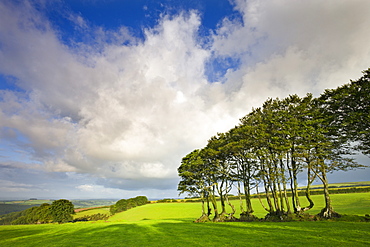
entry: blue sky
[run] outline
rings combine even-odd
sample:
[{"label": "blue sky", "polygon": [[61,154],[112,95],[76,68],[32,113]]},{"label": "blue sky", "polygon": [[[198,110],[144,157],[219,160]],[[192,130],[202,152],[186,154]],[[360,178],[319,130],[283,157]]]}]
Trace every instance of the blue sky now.
[{"label": "blue sky", "polygon": [[[292,1],[218,0],[190,1],[62,0],[51,1],[39,0],[0,1],[0,198],[126,198],[143,195],[153,198],[177,197],[177,169],[183,156],[195,149],[203,147],[209,138],[218,132],[227,131],[254,107],[258,107],[269,97],[284,97],[295,93],[302,96],[309,92],[317,96],[327,88],[333,88],[361,77],[361,71],[368,68],[370,60],[370,16],[370,2],[365,0]],[[339,172],[330,175],[331,182],[343,182],[369,180],[369,169],[345,173]],[[368,157],[359,157],[360,162],[369,164]]]}]

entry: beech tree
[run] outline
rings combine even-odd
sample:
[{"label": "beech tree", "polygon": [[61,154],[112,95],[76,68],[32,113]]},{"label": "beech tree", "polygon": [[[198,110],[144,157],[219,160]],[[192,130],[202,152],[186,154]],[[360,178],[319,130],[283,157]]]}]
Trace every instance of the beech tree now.
[{"label": "beech tree", "polygon": [[[268,213],[267,217],[277,217],[281,218],[292,213],[300,214],[310,209],[315,205],[310,195],[310,186],[316,180],[322,181],[325,206],[318,216],[329,218],[338,216],[331,204],[329,189],[328,173],[339,170],[343,171],[363,167],[348,155],[353,154],[351,146],[369,155],[370,107],[370,68],[361,79],[333,90],[328,90],[318,99],[309,94],[302,98],[296,95],[291,95],[284,99],[267,99],[262,107],[254,109],[247,115],[240,120],[240,124],[226,133],[219,133],[208,141],[207,146],[200,151],[195,150],[183,159],[179,174],[182,179],[179,184],[179,190],[197,194],[202,198],[202,216],[210,216],[210,206],[206,214],[204,205],[205,201],[212,203],[214,212],[214,221],[232,220],[235,209],[229,201],[228,194],[233,185],[237,188],[240,201],[241,217],[245,220],[253,220],[253,210],[250,198],[252,189],[256,188],[261,204]],[[307,183],[305,192],[309,205],[302,206],[299,199],[298,176],[305,173]],[[260,186],[264,189],[265,205],[261,199],[258,190]],[[221,208],[219,213],[215,197],[219,197]],[[245,210],[242,201],[242,189],[245,197]],[[226,204],[231,206],[231,214],[226,211]]]},{"label": "beech tree", "polygon": [[[246,220],[250,220],[254,219],[253,212],[254,212],[251,201],[251,190],[256,187],[255,175],[256,177],[257,165],[253,151],[254,143],[250,137],[253,132],[253,126],[246,124],[245,122],[243,126],[237,126],[229,131],[227,134],[229,140],[227,146],[228,144],[231,159],[235,164],[232,176],[237,184],[238,196],[239,196],[241,212],[241,217]],[[242,194],[244,194],[246,208],[243,207]],[[243,190],[241,187],[242,184]]]},{"label": "beech tree", "polygon": [[[208,181],[207,168],[204,162],[201,157],[201,150],[194,150],[182,159],[181,165],[178,169],[178,173],[181,179],[178,185],[178,191],[180,191],[180,194],[186,193],[191,196],[200,196],[202,203],[202,216],[196,221],[201,222],[208,221],[211,211],[209,203],[209,199],[210,187]],[[207,201],[207,211],[205,208],[205,204]]]},{"label": "beech tree", "polygon": [[[234,206],[229,202],[228,195],[232,188],[232,183],[233,179],[231,175],[232,165],[229,159],[229,154],[228,150],[225,145],[226,145],[227,141],[224,133],[219,133],[218,135],[213,137],[209,140],[207,145],[203,153],[203,160],[207,160],[207,163],[213,168],[209,170],[210,181],[212,184],[212,188],[211,193],[213,197],[217,194],[219,197],[221,204],[221,212],[215,212],[214,221],[222,221],[226,218],[233,218],[235,211]],[[230,214],[227,213],[226,208],[226,203],[231,207],[232,211]]]}]

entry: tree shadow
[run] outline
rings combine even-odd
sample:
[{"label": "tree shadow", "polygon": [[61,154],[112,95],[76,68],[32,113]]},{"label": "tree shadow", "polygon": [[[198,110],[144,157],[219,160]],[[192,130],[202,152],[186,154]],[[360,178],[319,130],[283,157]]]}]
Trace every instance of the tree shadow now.
[{"label": "tree shadow", "polygon": [[305,246],[321,246],[325,245],[334,246],[366,246],[370,240],[370,225],[366,223],[340,222],[240,222],[218,223],[193,223],[186,219],[171,219],[158,221],[146,219],[135,223],[74,223],[44,227],[40,226],[14,228],[14,230],[4,229],[6,232],[1,231],[0,236],[4,237],[4,233],[14,238],[14,241],[3,242],[8,246],[147,246],[262,246]]}]

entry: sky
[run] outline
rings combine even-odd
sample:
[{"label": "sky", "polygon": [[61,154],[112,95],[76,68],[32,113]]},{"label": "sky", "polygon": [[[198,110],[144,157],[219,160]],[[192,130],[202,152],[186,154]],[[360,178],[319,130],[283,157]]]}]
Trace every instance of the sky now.
[{"label": "sky", "polygon": [[[361,77],[370,64],[370,0],[313,0],[307,1],[277,0],[268,1],[250,0],[165,0],[161,1],[149,0],[0,0],[0,199],[43,198],[85,199],[90,198],[127,198],[144,195],[150,198],[178,198],[177,185],[179,181],[177,170],[183,157],[195,149],[204,147],[209,139],[218,132],[225,132],[239,123],[239,119],[249,113],[253,107],[260,107],[267,98],[283,98],[291,94],[319,96],[326,88],[334,88]],[[332,173],[329,177],[330,182],[368,181],[370,177],[370,168],[356,171]],[[358,156],[359,163],[370,164],[368,157]]]}]

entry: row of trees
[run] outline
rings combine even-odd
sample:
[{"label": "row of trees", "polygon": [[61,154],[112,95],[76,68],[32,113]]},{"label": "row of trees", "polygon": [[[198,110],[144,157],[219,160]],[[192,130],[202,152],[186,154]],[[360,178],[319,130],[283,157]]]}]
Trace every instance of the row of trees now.
[{"label": "row of trees", "polygon": [[[369,155],[370,109],[370,69],[368,69],[360,79],[333,90],[326,90],[318,99],[309,94],[302,98],[296,95],[292,95],[284,99],[268,99],[261,108],[257,108],[240,120],[240,124],[226,133],[219,133],[210,139],[206,147],[193,151],[184,157],[178,170],[181,180],[177,188],[182,193],[199,196],[202,201],[202,216],[197,220],[202,221],[208,220],[213,211],[213,221],[231,220],[236,212],[234,205],[229,202],[228,194],[233,187],[237,189],[240,199],[241,219],[248,220],[255,219],[251,202],[251,190],[263,188],[266,200],[259,199],[264,209],[268,212],[268,216],[276,216],[280,217],[294,213],[299,214],[312,208],[314,203],[310,196],[310,186],[316,179],[322,182],[325,201],[325,207],[319,215],[326,218],[337,216],[332,206],[329,193],[327,173],[334,171],[364,167],[348,157],[357,150]],[[298,179],[304,175],[306,179],[306,195],[309,205],[302,205],[298,193]],[[220,200],[221,208],[216,204],[216,197]],[[226,205],[230,206],[231,213],[226,211]]]},{"label": "row of trees", "polygon": [[74,209],[74,205],[69,201],[64,199],[60,199],[53,202],[51,205],[47,203],[42,204],[39,206],[35,206],[27,209],[20,212],[14,212],[2,217],[0,224],[39,224],[55,222],[62,223],[69,222],[73,220]]},{"label": "row of trees", "polygon": [[147,197],[145,196],[138,196],[134,198],[124,199],[122,199],[118,201],[113,205],[110,206],[110,211],[111,215],[113,215],[120,212],[125,211],[134,207],[144,205],[148,203],[149,202]]},{"label": "row of trees", "polygon": [[[60,223],[81,221],[98,220],[104,220],[108,219],[109,215],[103,214],[86,215],[73,220],[73,214],[75,214],[73,202],[64,199],[60,199],[52,202],[52,204],[45,203],[39,206],[35,206],[19,212],[15,212],[4,215],[0,218],[0,224],[39,224],[56,222]],[[149,202],[147,196],[136,196],[138,197],[127,199],[122,199],[118,201],[113,205],[110,206],[110,211],[111,215],[120,212],[125,211],[131,208],[138,206],[147,204]]]}]

